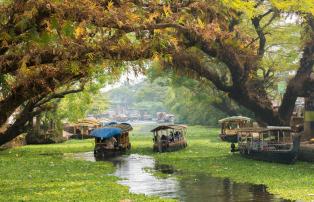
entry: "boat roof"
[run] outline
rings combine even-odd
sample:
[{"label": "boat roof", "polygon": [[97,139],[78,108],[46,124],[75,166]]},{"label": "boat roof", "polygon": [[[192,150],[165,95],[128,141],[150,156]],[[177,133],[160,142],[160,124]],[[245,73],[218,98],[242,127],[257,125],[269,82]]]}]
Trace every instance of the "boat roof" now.
[{"label": "boat roof", "polygon": [[99,121],[90,119],[82,119],[84,120],[80,120],[74,124],[70,125],[73,126],[81,126],[92,127],[100,125]]},{"label": "boat roof", "polygon": [[233,116],[229,117],[222,119],[217,122],[221,123],[235,121],[251,121],[252,119],[248,117],[240,116]]},{"label": "boat roof", "polygon": [[132,126],[128,123],[119,123],[113,122],[110,124],[103,128],[119,128],[123,131],[121,132],[127,132],[133,130]]},{"label": "boat roof", "polygon": [[118,128],[97,128],[92,131],[90,135],[96,138],[102,138],[106,139],[108,138],[121,136],[122,132],[123,132],[122,129]]},{"label": "boat roof", "polygon": [[177,130],[180,129],[184,129],[188,127],[185,125],[177,125],[173,124],[171,125],[161,125],[151,130],[151,132],[159,131],[160,130],[173,129]]},{"label": "boat roof", "polygon": [[267,129],[270,130],[291,130],[291,127],[285,126],[267,126]]},{"label": "boat roof", "polygon": [[281,126],[267,126],[266,128],[262,127],[249,127],[245,128],[237,129],[237,131],[250,132],[257,132],[274,131],[282,130],[285,131],[291,131],[291,127]]}]

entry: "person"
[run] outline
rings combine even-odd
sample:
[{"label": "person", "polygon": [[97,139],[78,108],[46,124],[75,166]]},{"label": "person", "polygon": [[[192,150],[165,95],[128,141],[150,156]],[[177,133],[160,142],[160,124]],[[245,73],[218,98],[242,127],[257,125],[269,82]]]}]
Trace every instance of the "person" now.
[{"label": "person", "polygon": [[174,142],[175,138],[173,132],[171,130],[170,135],[170,141],[173,142]]},{"label": "person", "polygon": [[178,141],[179,139],[180,141],[181,133],[180,131],[176,131],[175,133],[175,137]]},{"label": "person", "polygon": [[161,138],[162,141],[167,141],[168,139],[166,135],[162,135]]},{"label": "person", "polygon": [[113,137],[109,138],[105,141],[105,147],[104,145],[105,149],[114,149],[115,146],[117,142],[117,140]]}]

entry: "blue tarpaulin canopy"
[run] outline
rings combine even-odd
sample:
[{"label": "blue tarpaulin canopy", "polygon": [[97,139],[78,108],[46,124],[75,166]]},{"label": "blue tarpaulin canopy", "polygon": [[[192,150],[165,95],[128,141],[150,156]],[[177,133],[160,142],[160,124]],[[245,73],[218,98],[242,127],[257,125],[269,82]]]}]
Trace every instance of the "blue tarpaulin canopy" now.
[{"label": "blue tarpaulin canopy", "polygon": [[90,135],[95,137],[102,138],[107,139],[105,138],[117,137],[121,135],[122,133],[122,129],[118,128],[97,128],[92,131]]}]

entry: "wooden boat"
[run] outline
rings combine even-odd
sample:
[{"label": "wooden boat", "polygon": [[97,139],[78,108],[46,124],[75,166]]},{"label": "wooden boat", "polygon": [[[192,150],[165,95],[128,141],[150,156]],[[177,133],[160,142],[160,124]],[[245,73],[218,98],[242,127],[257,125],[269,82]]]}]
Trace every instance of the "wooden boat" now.
[{"label": "wooden boat", "polygon": [[91,132],[91,136],[95,137],[95,145],[94,152],[95,156],[106,157],[110,157],[118,155],[120,155],[131,149],[131,144],[129,140],[129,132],[133,129],[131,125],[126,123],[113,123],[111,124],[110,124],[105,127],[96,129]]},{"label": "wooden boat", "polygon": [[74,124],[70,124],[65,126],[64,129],[66,131],[73,134],[73,135],[70,136],[71,139],[88,139],[93,137],[91,135],[90,137],[90,132],[95,129],[101,127],[101,125],[99,121],[91,119],[82,119],[84,120],[80,120]]},{"label": "wooden boat", "polygon": [[184,148],[187,147],[187,142],[185,137],[187,132],[187,126],[181,125],[162,125],[157,127],[152,130],[154,137],[153,140],[154,144],[153,147],[153,151],[160,152],[169,152],[179,150]]},{"label": "wooden boat", "polygon": [[220,139],[227,142],[235,143],[238,141],[237,130],[242,128],[251,127],[253,126],[253,123],[251,119],[247,117],[239,116],[231,116],[233,117],[229,117],[219,120],[219,122],[221,125],[221,132],[219,135]]},{"label": "wooden boat", "polygon": [[293,133],[290,127],[284,127],[270,126],[266,128],[245,128],[238,130],[238,150],[240,154],[246,157],[254,159],[272,162],[285,163],[294,163],[297,159],[299,151],[300,145],[300,135]]}]

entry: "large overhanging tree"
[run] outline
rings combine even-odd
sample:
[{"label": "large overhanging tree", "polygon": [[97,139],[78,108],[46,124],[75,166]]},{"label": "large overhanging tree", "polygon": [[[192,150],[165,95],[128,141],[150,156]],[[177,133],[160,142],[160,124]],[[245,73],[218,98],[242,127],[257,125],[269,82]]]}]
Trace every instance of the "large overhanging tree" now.
[{"label": "large overhanging tree", "polygon": [[[291,0],[250,1],[214,0],[190,1],[185,0],[161,1],[121,0],[117,1],[95,0],[65,0],[61,1],[47,0],[9,0],[4,2],[0,0],[0,72],[1,76],[0,115],[1,139],[8,141],[19,134],[8,133],[11,127],[25,125],[28,119],[22,117],[23,113],[17,116],[16,125],[4,127],[7,119],[18,109],[28,115],[36,109],[36,103],[53,96],[63,86],[79,81],[84,78],[90,78],[99,67],[103,67],[110,75],[121,71],[115,68],[114,64],[131,66],[136,69],[136,61],[147,59],[154,59],[159,61],[161,65],[200,79],[205,79],[211,82],[217,90],[224,92],[236,102],[254,112],[259,121],[267,124],[288,125],[297,97],[308,96],[313,90],[313,82],[310,78],[314,61],[314,3],[310,0],[295,1]],[[299,44],[300,53],[297,73],[290,81],[278,112],[273,109],[269,92],[272,85],[272,72],[276,70],[268,61],[274,50],[285,50],[284,42],[278,40],[274,49],[268,46],[269,35],[275,32],[276,28],[286,23],[284,16],[291,15],[302,23],[302,40]],[[296,36],[296,32],[291,32],[291,36]]]}]

